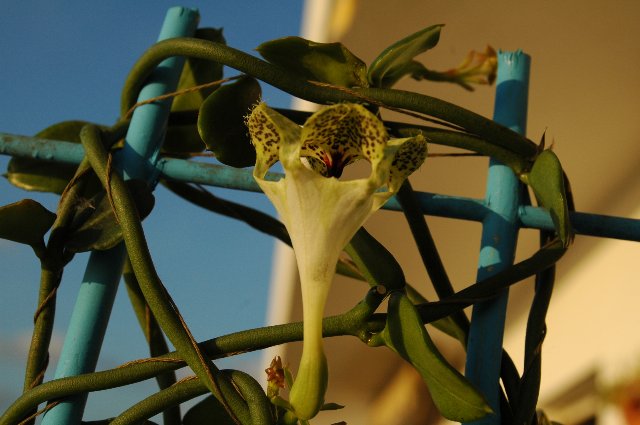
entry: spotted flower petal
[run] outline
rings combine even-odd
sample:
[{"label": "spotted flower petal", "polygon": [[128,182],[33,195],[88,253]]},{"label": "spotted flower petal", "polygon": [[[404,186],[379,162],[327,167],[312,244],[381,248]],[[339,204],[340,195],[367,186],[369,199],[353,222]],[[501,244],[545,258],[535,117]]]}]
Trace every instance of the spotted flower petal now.
[{"label": "spotted flower petal", "polygon": [[[322,405],[327,384],[327,366],[322,344],[322,321],[325,304],[340,252],[371,214],[381,207],[399,188],[406,177],[421,165],[426,156],[426,142],[422,136],[405,139],[390,139],[382,122],[364,107],[356,104],[338,104],[324,108],[312,115],[302,128],[261,103],[257,105],[247,119],[247,124],[257,155],[254,178],[274,205],[289,233],[296,256],[300,276],[303,305],[304,333],[304,347],[298,373],[290,394],[290,404],[299,419],[309,419],[317,413]],[[344,167],[359,159],[367,160],[371,165],[371,174],[366,178],[338,181]],[[283,165],[285,177],[276,182],[263,179],[266,172],[278,159]]]}]

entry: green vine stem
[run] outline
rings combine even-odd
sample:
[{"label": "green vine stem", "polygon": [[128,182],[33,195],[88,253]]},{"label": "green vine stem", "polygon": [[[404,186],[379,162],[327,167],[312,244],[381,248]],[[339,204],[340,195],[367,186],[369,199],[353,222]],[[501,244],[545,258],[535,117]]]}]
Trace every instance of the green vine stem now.
[{"label": "green vine stem", "polygon": [[24,391],[27,391],[42,383],[49,359],[48,351],[52,333],[55,315],[56,301],[56,291],[61,279],[62,273],[62,268],[54,267],[43,264],[41,267],[40,284],[38,300],[38,307],[34,317],[34,327],[26,364],[24,384]]},{"label": "green vine stem", "polygon": [[[228,398],[235,400],[231,406],[242,425],[268,425],[273,423],[270,408],[270,403],[260,385],[250,376],[243,372],[232,370],[222,370],[221,374],[227,378],[221,386],[221,390]],[[198,378],[194,376],[182,380],[168,388],[156,393],[132,406],[110,422],[113,425],[125,425],[136,424],[166,410],[168,408],[178,405],[208,392],[207,386]],[[231,393],[242,396],[231,396]]]},{"label": "green vine stem", "polygon": [[552,266],[563,256],[567,248],[563,246],[562,241],[556,238],[536,252],[532,256],[513,265],[507,269],[472,285],[442,300],[417,306],[424,323],[429,323],[451,314],[453,310],[465,308],[475,303],[492,298],[500,291],[535,274]]},{"label": "green vine stem", "polygon": [[[58,379],[44,383],[20,396],[0,418],[0,425],[9,425],[18,422],[38,405],[49,400],[57,399],[81,393],[96,391],[127,385],[154,377],[165,372],[183,367],[185,363],[176,351],[157,358],[137,360],[115,369],[72,377]],[[441,301],[418,305],[424,324],[449,316],[453,312],[469,306],[478,300],[490,297],[507,286],[522,280],[554,264],[566,250],[557,243],[546,246],[530,258],[517,263],[511,268],[497,275],[469,287]],[[209,357],[213,359],[269,347],[302,339],[302,323],[298,322],[243,331],[212,339],[199,344],[202,351]],[[363,302],[344,314],[328,317],[323,320],[323,337],[329,337],[349,335],[356,336],[366,343],[371,335],[381,331],[385,327],[386,318],[384,314],[372,314],[385,295],[380,293],[377,288],[371,288]]]},{"label": "green vine stem", "polygon": [[[522,378],[519,384],[516,400],[512,402],[515,419],[514,423],[521,423],[530,422],[535,415],[541,381],[542,355],[542,345],[546,335],[546,316],[551,299],[555,281],[555,264],[543,270],[536,275],[535,292],[528,318],[526,329],[525,346],[525,354]],[[545,246],[553,236],[552,232],[540,231],[540,244]]]},{"label": "green vine stem", "polygon": [[[75,196],[81,189],[81,184],[73,184],[65,193],[61,199],[57,214],[44,255],[40,258],[41,266],[40,284],[37,309],[34,315],[34,327],[26,365],[24,385],[24,392],[40,384],[44,377],[48,361],[48,351],[55,317],[56,299],[56,293],[62,277],[64,266],[71,258],[64,258],[64,237],[67,225],[72,219],[75,209]],[[80,176],[90,168],[88,162],[82,161],[75,176]]]},{"label": "green vine stem", "polygon": [[[107,152],[102,144],[100,129],[93,125],[86,125],[81,132],[81,138],[88,159],[112,201],[115,215],[122,229],[123,237],[131,264],[146,300],[161,327],[192,369],[203,381],[214,395],[221,400],[225,399],[219,388],[219,379],[224,379],[215,365],[203,355],[158,276],[149,251],[134,201],[121,177],[108,168],[109,161]],[[233,413],[226,402],[223,403],[233,418]]]},{"label": "green vine stem", "polygon": [[[18,422],[40,403],[81,393],[97,391],[127,385],[154,377],[167,371],[181,368],[186,364],[178,354],[174,352],[157,358],[134,361],[115,369],[72,377],[58,379],[44,383],[20,396],[0,418],[0,425],[9,425]],[[483,281],[477,283],[441,301],[417,305],[424,323],[429,323],[447,316],[476,302],[480,299],[487,299],[505,288],[555,264],[566,250],[558,240],[544,247],[530,258],[517,263],[508,269]],[[302,340],[302,323],[298,322],[243,331],[212,339],[199,344],[201,350],[213,359],[239,353],[257,350],[284,343]],[[328,317],[323,320],[323,337],[330,337],[348,335],[356,336],[366,343],[372,335],[382,330],[386,322],[386,314],[372,314],[385,295],[378,292],[377,288],[371,288],[365,300],[348,312],[341,315]]]},{"label": "green vine stem", "polygon": [[132,69],[124,85],[121,101],[121,113],[123,117],[135,102],[137,94],[145,79],[159,62],[169,57],[180,56],[209,60],[225,65],[252,76],[297,97],[318,103],[355,102],[373,102],[380,106],[415,112],[435,117],[463,128],[467,131],[484,139],[486,144],[494,144],[518,155],[531,159],[538,153],[537,145],[515,132],[473,112],[439,99],[424,95],[400,90],[372,88],[343,88],[314,83],[303,79],[296,75],[255,57],[221,44],[193,38],[177,38],[159,42],[152,46],[141,56]]},{"label": "green vine stem", "polygon": [[[48,361],[48,351],[55,318],[56,296],[57,289],[61,281],[64,266],[73,258],[73,254],[65,250],[65,244],[69,226],[76,212],[78,205],[78,199],[83,188],[83,177],[91,168],[89,162],[85,159],[80,163],[74,176],[60,198],[56,219],[52,227],[49,239],[41,261],[41,272],[38,304],[34,317],[34,327],[25,370],[24,392],[40,384],[44,377]],[[128,123],[120,123],[108,130],[107,144],[112,144],[122,136],[128,127]]]},{"label": "green vine stem", "polygon": [[400,137],[412,137],[419,133],[423,134],[431,144],[435,144],[464,149],[482,154],[483,155],[494,158],[509,166],[517,175],[521,175],[531,167],[531,158],[517,154],[510,150],[499,145],[490,143],[480,137],[473,135],[444,129],[440,129],[426,126],[404,124],[389,122],[385,123],[396,134]]},{"label": "green vine stem", "polygon": [[[57,289],[61,282],[65,265],[73,258],[73,253],[65,252],[64,244],[69,224],[73,218],[77,207],[77,198],[83,186],[82,177],[90,168],[88,161],[84,160],[79,166],[74,177],[64,192],[60,200],[56,219],[52,227],[51,234],[41,260],[41,270],[38,303],[34,317],[34,326],[25,369],[24,387],[23,391],[28,391],[42,383],[49,362],[49,349],[55,318]],[[35,413],[36,405],[27,416]],[[30,420],[24,423],[30,425],[36,420]]]},{"label": "green vine stem", "polygon": [[137,424],[158,414],[169,408],[178,406],[182,403],[208,392],[207,387],[194,377],[189,379],[182,380],[171,386],[155,393],[149,397],[133,405],[108,423],[113,425]]},{"label": "green vine stem", "polygon": [[[169,353],[169,349],[161,329],[157,322],[144,298],[138,282],[132,269],[130,261],[127,259],[124,266],[123,275],[130,301],[134,310],[141,328],[148,343],[151,357],[157,357]],[[181,425],[181,419],[180,407],[178,405],[166,408],[163,412],[163,423],[166,425]],[[159,374],[156,379],[161,390],[169,388],[176,383],[176,377],[174,372],[170,371],[165,373]]]},{"label": "green vine stem", "polygon": [[[243,425],[269,425],[273,423],[270,408],[270,403],[260,385],[249,375],[243,372],[235,370],[222,370],[221,372],[227,379],[220,389],[226,394],[239,392],[240,397],[235,397],[237,404],[232,405],[232,408],[237,415]],[[152,395],[131,407],[110,422],[111,425],[125,425],[136,424],[157,414],[172,406],[178,405],[208,392],[207,388],[198,377],[192,376],[178,382],[170,387]]]},{"label": "green vine stem", "polygon": [[[8,408],[0,419],[0,425],[8,425],[20,422],[32,408],[46,401],[71,396],[76,394],[103,390],[133,384],[185,366],[185,362],[176,351],[156,358],[133,361],[114,369],[76,376],[57,379],[44,383],[22,395]],[[302,340],[303,329],[302,322],[292,323],[242,331],[208,340],[199,344],[200,348],[209,358],[214,359],[262,349],[276,345]],[[374,287],[367,294],[364,300],[349,311],[341,315],[328,317],[323,320],[323,337],[330,337],[352,335],[366,342],[372,333],[381,331],[384,326],[384,320],[373,323],[366,321],[385,297]]]}]

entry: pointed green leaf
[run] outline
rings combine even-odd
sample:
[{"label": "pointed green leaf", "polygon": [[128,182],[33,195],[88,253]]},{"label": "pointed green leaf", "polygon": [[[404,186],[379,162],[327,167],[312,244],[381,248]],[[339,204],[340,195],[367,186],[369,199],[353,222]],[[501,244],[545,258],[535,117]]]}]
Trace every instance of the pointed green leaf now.
[{"label": "pointed green leaf", "polygon": [[264,59],[272,63],[299,75],[307,80],[318,81],[345,87],[368,87],[365,63],[356,56],[340,43],[318,43],[298,37],[285,37],[263,43],[256,49]]},{"label": "pointed green leaf", "polygon": [[245,76],[235,82],[221,87],[209,96],[202,105],[198,121],[198,131],[208,150],[212,151],[220,162],[235,167],[245,167],[253,165],[256,159],[255,150],[252,146],[244,120],[245,116],[250,112],[250,108],[258,102],[261,94],[260,84],[251,76]]},{"label": "pointed green leaf", "polygon": [[182,423],[185,425],[197,425],[209,423],[214,423],[220,425],[235,425],[233,419],[229,416],[221,402],[212,396],[208,396],[188,410],[185,415]]},{"label": "pointed green leaf", "polygon": [[[445,334],[457,339],[463,346],[466,346],[467,337],[467,333],[453,318],[453,316],[448,316],[441,319],[434,321],[429,324]],[[415,305],[428,303],[428,300],[413,287],[407,283],[405,290],[410,301]]]},{"label": "pointed green leaf", "polygon": [[[71,252],[83,252],[93,250],[103,250],[110,249],[122,240],[122,231],[113,214],[111,202],[105,192],[101,191],[88,200],[80,200],[78,210],[71,226],[74,229],[68,238],[66,246]],[[127,185],[133,196],[141,219],[147,216],[152,210],[154,203],[153,195],[145,182],[138,180],[129,180]]]},{"label": "pointed green leaf", "polygon": [[389,290],[402,289],[405,285],[405,277],[402,268],[390,252],[378,241],[361,226],[345,249],[367,281],[372,286],[381,285]]},{"label": "pointed green leaf", "polygon": [[[58,194],[62,193],[68,182],[73,176],[77,167],[76,165],[50,162],[31,158],[18,157],[14,157],[9,161],[6,177],[11,184],[24,190],[57,193]],[[79,134],[82,128],[88,122],[80,121],[65,121],[55,124],[37,133],[35,137],[52,140],[57,140],[80,143]]]},{"label": "pointed green leaf", "polygon": [[421,375],[428,387],[433,400],[442,415],[448,419],[459,422],[467,422],[481,418],[492,412],[482,395],[453,367],[446,360],[438,350],[429,336],[415,307],[404,293],[393,292],[389,302],[387,317],[387,324],[382,333],[384,343],[413,365]]},{"label": "pointed green leaf", "polygon": [[0,207],[0,238],[5,239],[24,244],[30,245],[37,253],[44,248],[44,236],[52,226],[56,218],[55,214],[49,211],[36,201],[29,199],[24,200],[4,206]]},{"label": "pointed green leaf", "polygon": [[9,162],[7,172],[5,176],[11,184],[23,190],[44,192],[61,194],[69,181],[73,176],[77,167],[76,165],[40,161],[29,158],[17,157],[13,157]]},{"label": "pointed green leaf", "polygon": [[69,121],[63,121],[52,125],[40,131],[36,135],[36,137],[45,139],[60,140],[77,143],[80,143],[80,131],[85,125],[90,124],[89,122],[76,120],[71,120]]},{"label": "pointed green leaf", "polygon": [[368,78],[372,86],[379,87],[389,87],[396,83],[399,79],[406,75],[411,74],[423,68],[421,65],[414,61],[414,57],[432,48],[438,43],[441,29],[444,25],[433,25],[415,33],[395,43],[387,48],[374,60],[369,68],[368,74]]},{"label": "pointed green leaf", "polygon": [[549,150],[545,150],[538,155],[527,177],[527,181],[534,193],[539,204],[543,207],[548,209],[554,224],[556,231],[564,246],[567,247],[571,242],[573,237],[569,214],[568,199],[564,181],[564,175],[562,167],[559,160],[553,151]]},{"label": "pointed green leaf", "polygon": [[430,71],[421,63],[415,60],[411,60],[388,71],[384,76],[381,83],[381,87],[386,88],[391,87],[397,83],[402,77],[409,76],[416,80],[420,80],[425,79],[427,75],[430,75]]},{"label": "pointed green leaf", "polygon": [[[178,84],[178,91],[211,82],[221,80],[223,76],[223,68],[222,64],[208,60],[193,58],[187,58]],[[196,110],[199,109],[202,103],[218,86],[215,86],[204,89],[183,94],[174,98],[172,105],[172,111]],[[195,38],[202,39],[218,43],[225,44],[226,42],[224,38],[222,29],[208,28],[203,28],[196,31]]]}]

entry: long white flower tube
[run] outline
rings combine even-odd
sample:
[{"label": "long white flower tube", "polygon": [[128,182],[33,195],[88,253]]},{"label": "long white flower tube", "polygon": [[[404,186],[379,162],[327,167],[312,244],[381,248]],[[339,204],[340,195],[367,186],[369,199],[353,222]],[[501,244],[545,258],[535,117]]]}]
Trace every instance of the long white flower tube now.
[{"label": "long white flower tube", "polygon": [[[274,205],[289,233],[296,256],[300,277],[303,306],[304,336],[303,352],[295,382],[290,392],[290,404],[299,419],[309,419],[316,415],[323,403],[328,380],[327,365],[322,339],[322,323],[324,308],[339,256],[344,247],[372,213],[379,209],[400,187],[405,178],[421,165],[427,154],[426,142],[422,136],[405,139],[390,139],[381,121],[359,104],[338,104],[321,109],[310,117],[302,128],[260,102],[247,118],[247,125],[257,153],[254,178]],[[364,159],[371,163],[371,175],[367,178],[342,181],[338,179],[344,167],[358,159]],[[286,177],[276,182],[263,179],[269,168],[278,160],[282,163]]]}]

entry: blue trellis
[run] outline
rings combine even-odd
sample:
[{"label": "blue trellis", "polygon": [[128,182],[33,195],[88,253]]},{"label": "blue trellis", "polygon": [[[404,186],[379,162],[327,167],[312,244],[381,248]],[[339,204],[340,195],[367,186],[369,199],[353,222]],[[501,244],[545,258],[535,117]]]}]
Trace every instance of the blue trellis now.
[{"label": "blue trellis", "polygon": [[[125,149],[120,166],[130,177],[141,172],[145,178],[155,181],[161,176],[170,179],[249,191],[260,191],[250,172],[223,166],[171,158],[157,158],[161,138],[157,136],[165,124],[169,108],[169,104],[151,104],[136,109],[127,138],[129,149]],[[94,306],[109,309],[114,291],[108,289],[116,286],[120,275],[112,271],[120,269],[125,250],[120,246],[111,251],[91,254],[84,282],[101,282],[105,284],[81,288],[81,294],[68,333],[74,344],[66,344],[55,377],[75,375],[93,370],[103,332],[94,330],[105,326],[108,315]],[[504,190],[504,185],[510,185],[509,193],[514,192],[513,183],[498,163],[491,163],[486,199],[474,199],[427,193],[418,194],[424,213],[428,214],[484,222],[485,232],[491,232],[491,217],[497,213],[495,192]],[[523,53],[507,53],[500,56],[501,63],[497,91],[495,120],[523,133],[526,113],[526,87],[528,75],[528,59]],[[76,164],[80,163],[84,155],[82,145],[0,133],[0,154],[29,157]],[[571,214],[571,221],[576,234],[640,241],[640,220],[575,212]],[[549,213],[540,208],[523,205],[508,195],[506,200],[510,203],[509,230],[515,235],[520,228],[554,229]],[[195,27],[197,12],[184,8],[171,8],[159,38],[191,35]],[[52,409],[46,416],[43,423],[79,423],[85,401],[77,399]],[[154,81],[140,94],[140,101],[175,89],[182,63],[176,58],[165,65],[172,69],[173,74],[162,74],[168,81]],[[473,343],[473,328],[484,321],[473,318],[468,368],[478,359],[483,359],[482,348]],[[485,368],[486,376],[478,375],[477,382],[482,389],[496,385],[498,378],[496,372]],[[486,315],[495,318],[501,315],[499,305],[496,312],[484,313],[481,305],[473,314]],[[384,208],[400,210],[399,204],[392,198]],[[507,259],[513,256],[513,247],[507,247],[500,253]],[[520,116],[505,116],[504,110],[521,112]],[[502,333],[502,326],[491,325],[492,333]],[[488,343],[492,349],[501,348],[498,344]],[[514,82],[521,82],[514,87],[522,93],[513,93]],[[493,302],[486,310],[493,310],[497,302]],[[501,334],[495,336],[500,344]]]}]

